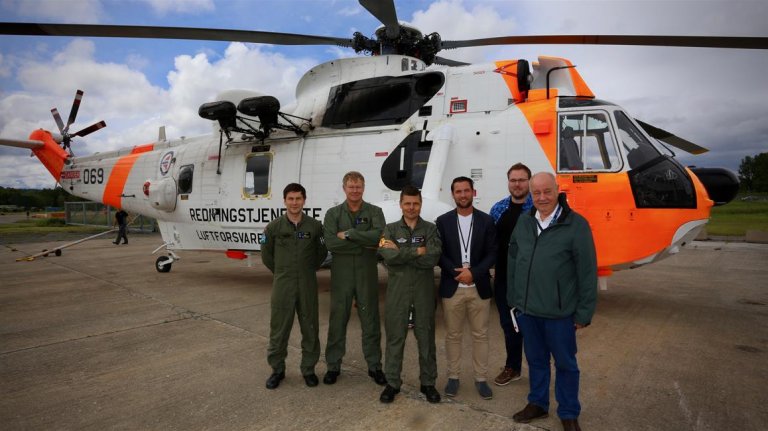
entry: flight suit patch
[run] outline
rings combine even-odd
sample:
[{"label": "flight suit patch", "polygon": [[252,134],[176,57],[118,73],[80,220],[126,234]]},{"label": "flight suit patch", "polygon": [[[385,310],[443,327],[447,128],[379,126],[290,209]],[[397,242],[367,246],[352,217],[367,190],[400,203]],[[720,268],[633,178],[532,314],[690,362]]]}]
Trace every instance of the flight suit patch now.
[{"label": "flight suit patch", "polygon": [[420,244],[424,242],[425,241],[425,237],[423,236],[414,236],[413,238],[412,236],[411,243],[414,244]]},{"label": "flight suit patch", "polygon": [[396,241],[397,243],[402,244],[406,243],[408,240],[405,238],[397,238]]},{"label": "flight suit patch", "polygon": [[299,231],[297,232],[296,233],[296,238],[299,239],[311,239],[311,232],[303,232]]},{"label": "flight suit patch", "polygon": [[365,217],[357,217],[355,220],[355,225],[365,224],[369,224],[370,223],[369,218]]}]

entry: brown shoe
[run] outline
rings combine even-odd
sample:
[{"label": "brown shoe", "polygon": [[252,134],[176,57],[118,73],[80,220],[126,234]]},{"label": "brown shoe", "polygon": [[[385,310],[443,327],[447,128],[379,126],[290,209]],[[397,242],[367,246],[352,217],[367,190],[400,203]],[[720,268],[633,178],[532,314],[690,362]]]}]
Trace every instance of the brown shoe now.
[{"label": "brown shoe", "polygon": [[562,419],[561,421],[563,428],[564,431],[581,431],[581,429],[578,423],[578,419]]},{"label": "brown shoe", "polygon": [[524,409],[518,412],[513,415],[513,421],[520,423],[528,423],[535,419],[548,417],[548,412],[541,407],[528,403]]},{"label": "brown shoe", "polygon": [[504,367],[499,375],[494,379],[494,383],[500,386],[504,386],[508,384],[513,381],[520,380],[521,376],[520,372],[516,371],[513,369],[508,367]]}]

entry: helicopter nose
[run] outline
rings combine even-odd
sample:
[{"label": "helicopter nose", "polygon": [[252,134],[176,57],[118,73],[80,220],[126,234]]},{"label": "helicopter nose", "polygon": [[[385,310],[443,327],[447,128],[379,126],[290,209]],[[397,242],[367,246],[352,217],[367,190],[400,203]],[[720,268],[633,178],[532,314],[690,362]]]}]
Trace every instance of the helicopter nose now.
[{"label": "helicopter nose", "polygon": [[739,181],[736,175],[732,171],[722,168],[706,168],[690,167],[691,171],[697,176],[704,186],[710,198],[715,202],[715,206],[723,205],[734,199],[738,192],[739,188]]}]

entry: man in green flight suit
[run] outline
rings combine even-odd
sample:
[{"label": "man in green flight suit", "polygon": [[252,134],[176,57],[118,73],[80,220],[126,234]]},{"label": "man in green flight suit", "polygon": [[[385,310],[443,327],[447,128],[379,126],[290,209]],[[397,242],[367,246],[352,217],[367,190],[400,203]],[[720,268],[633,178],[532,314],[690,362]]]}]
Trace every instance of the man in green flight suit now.
[{"label": "man in green flight suit", "polygon": [[314,371],[320,355],[318,304],[318,290],[316,272],[326,257],[327,250],[324,244],[322,225],[319,221],[304,214],[303,209],[306,198],[306,190],[301,184],[291,183],[286,186],[283,192],[286,213],[268,224],[262,237],[261,254],[263,263],[274,275],[271,299],[270,335],[267,360],[273,371],[266,383],[267,389],[275,389],[285,377],[285,359],[287,355],[287,347],[294,320],[294,313],[298,315],[302,338],[301,344],[302,356],[300,367],[307,386],[313,387],[318,385],[318,378]]},{"label": "man in green flight suit", "polygon": [[326,351],[327,372],[322,381],[326,384],[335,384],[340,373],[342,359],[345,353],[347,325],[350,317],[353,300],[356,302],[362,331],[362,348],[368,367],[368,373],[378,385],[386,385],[386,380],[381,369],[381,334],[378,301],[377,247],[385,222],[382,210],[378,207],[363,201],[365,181],[363,175],[354,170],[344,175],[342,183],[346,198],[345,202],[329,209],[324,218],[324,228],[326,245],[332,254],[331,275],[331,306]]},{"label": "man in green flight suit", "polygon": [[380,244],[379,253],[387,263],[389,275],[385,306],[386,351],[385,360],[385,375],[388,383],[379,398],[382,403],[391,403],[400,389],[404,346],[408,332],[409,312],[412,307],[415,323],[414,334],[418,343],[421,391],[430,403],[440,403],[440,395],[434,386],[437,375],[435,337],[435,283],[434,268],[440,257],[442,246],[436,226],[420,217],[422,199],[420,191],[415,187],[408,185],[403,188],[400,198],[400,205],[403,216],[399,221],[386,225]]}]

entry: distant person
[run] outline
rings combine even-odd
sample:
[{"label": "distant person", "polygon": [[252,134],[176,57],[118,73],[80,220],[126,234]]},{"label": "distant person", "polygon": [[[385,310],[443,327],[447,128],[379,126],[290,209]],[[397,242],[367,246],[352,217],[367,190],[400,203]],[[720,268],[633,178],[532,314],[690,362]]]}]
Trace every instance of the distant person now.
[{"label": "distant person", "polygon": [[381,332],[379,310],[379,297],[377,263],[377,252],[379,240],[385,225],[385,220],[381,208],[364,201],[365,178],[359,172],[351,171],[344,175],[342,182],[346,200],[340,204],[327,210],[324,220],[324,227],[326,246],[332,254],[331,275],[330,315],[326,351],[327,371],[323,379],[324,384],[335,384],[341,372],[341,363],[346,351],[346,339],[347,327],[354,301],[356,303],[362,331],[362,349],[368,368],[368,374],[379,385],[386,385],[386,379],[381,368]]},{"label": "distant person", "polygon": [[324,242],[322,224],[317,220],[304,214],[303,209],[306,199],[306,190],[301,184],[291,183],[286,186],[283,191],[286,213],[269,223],[265,229],[261,247],[262,262],[274,274],[271,298],[270,332],[267,360],[273,371],[266,383],[266,389],[275,389],[285,377],[285,362],[289,338],[294,320],[294,315],[298,316],[302,337],[301,343],[302,355],[300,366],[302,375],[307,386],[314,387],[320,383],[314,369],[321,352],[319,337],[318,287],[316,272],[327,256],[327,252]]},{"label": "distant person", "polygon": [[497,249],[494,223],[491,216],[473,207],[474,183],[469,177],[457,177],[452,181],[451,190],[457,208],[438,217],[436,223],[442,242],[442,252],[439,262],[441,270],[439,293],[442,299],[446,332],[445,344],[448,370],[448,380],[444,393],[451,398],[458,394],[461,365],[462,339],[465,323],[468,319],[472,338],[472,353],[475,387],[482,399],[492,399],[493,393],[487,382],[488,358],[488,328],[492,290],[489,270],[495,264]]},{"label": "distant person", "polygon": [[441,242],[435,225],[422,219],[420,215],[422,199],[420,190],[410,185],[404,187],[400,195],[401,219],[386,226],[379,247],[379,253],[386,262],[389,276],[385,305],[386,350],[384,368],[387,384],[380,396],[380,402],[390,403],[400,391],[404,347],[408,333],[410,316],[416,323],[414,331],[418,347],[421,391],[430,403],[439,403],[441,398],[435,387],[437,372],[435,337],[435,301],[434,268],[438,261],[442,250]]},{"label": "distant person", "polygon": [[549,408],[550,363],[553,357],[556,370],[555,392],[558,405],[557,412],[565,431],[579,431],[578,417],[581,409],[578,397],[579,387],[579,370],[576,358],[576,331],[589,325],[595,310],[597,295],[597,261],[591,229],[586,219],[569,208],[564,194],[559,194],[555,176],[547,172],[534,174],[530,181],[530,189],[535,209],[521,215],[510,240],[508,259],[508,303],[514,307],[516,319],[522,331],[526,358],[529,366],[530,389],[525,408],[513,415],[513,420],[522,423],[547,416]]},{"label": "distant person", "polygon": [[495,204],[491,209],[490,213],[496,224],[497,244],[498,248],[494,284],[494,294],[505,341],[506,361],[500,373],[494,380],[495,385],[503,386],[521,378],[523,340],[518,328],[514,327],[507,300],[507,257],[509,241],[518,219],[521,214],[528,211],[534,206],[529,191],[530,169],[522,163],[517,163],[510,168],[507,173],[509,195]]},{"label": "distant person", "polygon": [[128,213],[121,209],[115,213],[115,217],[114,226],[118,226],[118,232],[116,240],[112,243],[116,244],[120,244],[120,239],[123,238],[123,244],[128,244],[127,235],[128,217]]}]

